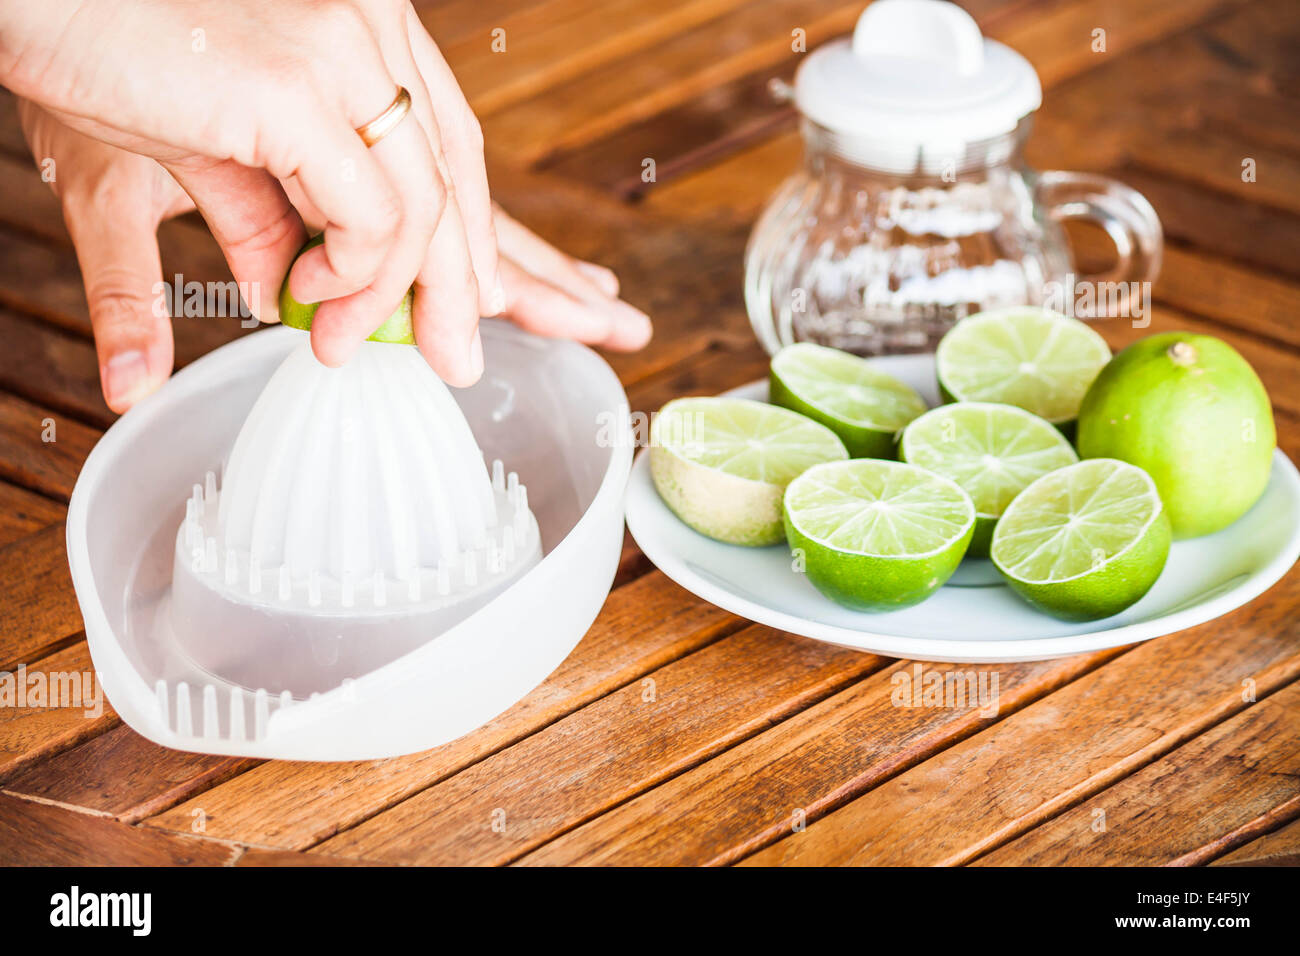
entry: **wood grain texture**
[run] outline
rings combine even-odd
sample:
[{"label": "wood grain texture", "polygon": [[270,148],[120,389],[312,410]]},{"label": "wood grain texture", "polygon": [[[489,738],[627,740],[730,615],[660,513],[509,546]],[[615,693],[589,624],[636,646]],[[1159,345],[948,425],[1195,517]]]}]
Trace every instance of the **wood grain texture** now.
[{"label": "wood grain texture", "polygon": [[0,794],[0,865],[57,866],[154,866],[195,865],[218,866],[231,864],[238,853],[237,848],[199,838],[139,829],[105,818]]},{"label": "wood grain texture", "polygon": [[1033,831],[976,861],[976,865],[1114,865],[1137,866],[1202,864],[1300,814],[1300,685],[1291,685],[1247,707],[1244,711]]},{"label": "wood grain texture", "polygon": [[[41,681],[48,688],[53,685],[52,676],[59,682],[59,706],[49,706],[51,696],[47,693],[44,706],[37,706],[30,695],[25,699],[26,706],[11,705],[0,708],[0,789],[4,789],[6,780],[45,759],[62,752],[117,725],[119,720],[107,700],[103,699],[102,709],[92,700],[82,699],[81,706],[72,706],[71,694],[68,699],[70,706],[63,706],[63,687],[71,690],[70,675],[80,675],[82,691],[92,682],[98,687],[98,680],[88,681],[85,676],[94,672],[85,641],[81,641],[36,663],[26,665],[25,676],[28,681]],[[9,671],[16,676],[19,671]]]},{"label": "wood grain texture", "polygon": [[[544,94],[559,84],[614,63],[625,63],[645,48],[686,33],[719,18],[733,19],[744,15],[745,0],[659,0],[651,5],[638,0],[607,0],[599,5],[577,0],[553,0],[516,11],[496,21],[492,27],[442,49],[475,112],[484,117],[522,100]],[[557,50],[564,50],[567,55],[556,56]]]},{"label": "wood grain texture", "polygon": [[850,29],[861,11],[861,3],[828,3],[815,0],[756,0],[746,6],[743,15],[724,16],[658,44],[641,57],[593,69],[534,98],[527,99],[483,118],[484,133],[494,144],[493,148],[511,156],[519,165],[532,165],[561,150],[571,149],[684,102],[720,84],[784,61],[792,52],[792,30],[805,30],[809,49]]},{"label": "wood grain texture", "polygon": [[6,546],[33,533],[63,520],[65,513],[63,506],[47,498],[11,484],[0,482],[0,547]]},{"label": "wood grain texture", "polygon": [[98,812],[129,823],[165,810],[198,790],[203,790],[256,765],[258,761],[171,750],[152,743],[125,726],[119,726],[6,779],[2,787],[9,793]]},{"label": "wood grain texture", "polygon": [[1245,708],[1242,680],[1250,679],[1261,697],[1300,676],[1300,627],[1289,610],[1300,593],[1300,573],[1293,571],[1270,597],[1209,624],[1144,643],[1105,666],[882,785],[798,833],[742,861],[744,865],[788,865],[961,864],[994,849],[1109,786]]},{"label": "wood grain texture", "polygon": [[1209,865],[1230,867],[1245,866],[1300,866],[1300,820],[1294,820],[1212,861]]},{"label": "wood grain texture", "polygon": [[[568,661],[513,710],[448,747],[398,760],[336,765],[240,762],[160,750],[120,725],[110,708],[93,719],[70,707],[0,708],[0,792],[0,862],[135,862],[261,865],[427,862],[997,862],[1006,857],[1237,863],[1296,861],[1295,801],[1296,573],[1229,618],[1129,650],[1074,660],[999,666],[1005,700],[996,722],[959,708],[920,712],[890,706],[885,661],[748,627],[669,584],[626,539],[616,588],[595,626]],[[627,297],[656,319],[656,341],[637,355],[609,355],[637,410],[652,411],[679,394],[711,394],[766,374],[742,304],[742,254],[752,217],[802,156],[791,109],[769,101],[766,81],[798,67],[790,30],[807,29],[810,46],[850,28],[862,5],[834,0],[611,0],[420,0],[418,5],[484,116],[494,195],[521,220],[568,251],[616,269]],[[1227,337],[1257,368],[1274,396],[1284,450],[1300,457],[1300,402],[1296,390],[1300,135],[1292,118],[1300,95],[1300,19],[1291,0],[969,0],[965,4],[989,34],[1021,48],[1041,72],[1047,91],[1027,153],[1031,166],[1107,171],[1149,195],[1170,238],[1151,325],[1102,324],[1112,346],[1180,327]],[[58,522],[82,461],[112,415],[103,407],[81,282],[57,201],[37,174],[16,125],[13,98],[0,90],[0,462],[0,570],[12,584],[0,609],[0,658],[62,673],[91,668],[70,588]],[[187,215],[159,231],[165,274],[225,281],[229,271],[200,221]],[[217,322],[175,320],[179,365],[241,333]],[[1112,826],[1102,843],[1073,829],[1100,800]],[[1240,701],[1242,678],[1255,679],[1262,703]],[[491,29],[505,27],[508,53],[491,53]],[[1257,182],[1240,181],[1242,157],[1257,159]],[[644,158],[656,159],[657,182],[640,181]],[[1107,52],[1092,51],[1093,29],[1106,29]],[[504,833],[491,829],[494,809],[504,810]],[[796,806],[808,829],[788,832]],[[41,440],[52,417],[58,441]]]},{"label": "wood grain texture", "polygon": [[0,478],[62,502],[68,501],[82,464],[100,435],[99,431],[47,406],[43,406],[0,392]]},{"label": "wood grain texture", "polygon": [[[899,663],[856,684],[643,795],[550,842],[519,861],[528,865],[714,865],[730,863],[809,823],[848,800],[1116,656],[1119,651],[1035,663],[999,665],[959,665]],[[924,705],[910,688],[928,672],[952,676],[953,696]],[[981,679],[988,698],[978,698]]]},{"label": "wood grain texture", "polygon": [[51,648],[76,634],[83,626],[73,590],[64,547],[64,526],[61,522],[0,549],[0,579],[6,583],[5,612],[0,618],[0,669],[10,669],[19,664],[34,661]]},{"label": "wood grain texture", "polygon": [[507,712],[476,731],[452,743],[421,754],[389,760],[338,764],[271,762],[255,768],[145,822],[147,826],[187,832],[195,809],[206,814],[208,836],[267,846],[301,849],[376,813],[607,694],[741,626],[741,621],[687,594],[656,571],[612,593],[600,618],[575,650],[545,682]]},{"label": "wood grain texture", "polygon": [[101,392],[95,348],[92,342],[34,318],[0,308],[0,335],[7,345],[0,353],[0,388],[31,403],[49,406],[94,428],[106,429],[116,417],[106,406]]},{"label": "wood grain texture", "polygon": [[384,866],[385,864],[348,858],[329,856],[321,854],[306,854],[293,851],[256,848],[249,848],[240,853],[234,864],[237,867],[320,867],[361,866]]},{"label": "wood grain texture", "polygon": [[713,756],[884,665],[882,658],[794,637],[756,625],[660,669],[373,818],[319,845],[322,852],[395,862],[445,864],[498,864],[507,862],[662,781]]}]

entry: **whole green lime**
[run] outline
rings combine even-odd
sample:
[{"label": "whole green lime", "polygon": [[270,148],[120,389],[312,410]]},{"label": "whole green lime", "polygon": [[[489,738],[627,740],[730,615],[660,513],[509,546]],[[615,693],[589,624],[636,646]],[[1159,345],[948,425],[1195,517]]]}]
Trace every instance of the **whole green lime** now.
[{"label": "whole green lime", "polygon": [[1124,349],[1103,369],[1084,396],[1078,419],[1078,449],[1082,458],[1113,457],[1141,467],[1154,479],[1176,538],[1194,537],[1223,529],[1245,513],[1262,495],[1270,476],[1276,432],[1268,395],[1250,364],[1230,345],[1212,336],[1178,332],[1150,336]]},{"label": "whole green lime", "polygon": [[[368,338],[372,341],[400,344],[415,344],[412,320],[413,294],[409,289],[398,307]],[[287,272],[280,291],[278,302],[281,324],[306,331],[310,331],[318,303],[304,304],[295,300],[290,291]],[[310,238],[295,256],[295,261],[310,249],[323,243],[323,234]]]}]

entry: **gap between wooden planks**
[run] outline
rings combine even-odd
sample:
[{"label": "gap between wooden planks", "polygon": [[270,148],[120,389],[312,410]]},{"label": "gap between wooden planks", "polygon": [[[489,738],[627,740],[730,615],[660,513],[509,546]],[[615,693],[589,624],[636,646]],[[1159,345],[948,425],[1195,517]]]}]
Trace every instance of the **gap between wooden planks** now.
[{"label": "gap between wooden planks", "polygon": [[[792,56],[791,28],[806,29],[808,50],[851,29],[863,5],[855,2],[830,10],[808,4],[775,0],[751,5],[743,18],[722,18],[646,50],[637,59],[590,70],[572,80],[549,87],[529,99],[489,113],[483,119],[488,139],[523,165],[545,163],[668,112],[747,76],[764,71],[789,73],[802,55]],[[1094,0],[1078,0],[1050,6],[996,2],[967,4],[992,36],[1017,48],[1035,65],[1046,88],[1096,67],[1105,60],[1132,52],[1235,6],[1231,0],[1155,0],[1109,5],[1100,10]],[[1093,53],[1091,33],[1101,24],[1107,31],[1107,53]],[[661,159],[658,149],[644,155]]]},{"label": "gap between wooden planks", "polygon": [[1285,822],[1300,817],[1300,684],[1292,683],[1053,820],[976,861],[976,865],[1201,865]]},{"label": "gap between wooden planks", "polygon": [[[1299,630],[1290,610],[1300,593],[1300,575],[1293,571],[1267,595],[1225,618],[1140,645],[1114,662],[892,780],[744,861],[746,865],[904,864],[909,865],[966,863],[1037,827],[1252,705],[1243,699],[1243,680],[1249,679],[1261,700],[1300,676]],[[1162,853],[1158,833],[1151,835],[1153,855]],[[1184,852],[1170,849],[1166,861]]]}]

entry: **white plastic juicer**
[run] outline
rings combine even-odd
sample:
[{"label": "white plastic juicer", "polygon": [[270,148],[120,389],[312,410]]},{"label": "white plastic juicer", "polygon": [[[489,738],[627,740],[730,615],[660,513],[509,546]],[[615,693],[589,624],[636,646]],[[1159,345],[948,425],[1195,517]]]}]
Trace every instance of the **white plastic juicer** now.
[{"label": "white plastic juicer", "polygon": [[487,372],[478,386],[452,394],[412,347],[369,342],[344,369],[328,370],[314,360],[304,334],[287,328],[260,332],[198,360],[112,426],[88,459],[70,501],[67,547],[95,666],[112,705],[135,730],[164,745],[195,751],[297,759],[363,759],[428,749],[477,727],[519,699],[556,667],[586,631],[608,592],[621,550],[622,492],[630,464],[625,395],[608,365],[584,346],[535,338],[499,322],[483,324]]}]

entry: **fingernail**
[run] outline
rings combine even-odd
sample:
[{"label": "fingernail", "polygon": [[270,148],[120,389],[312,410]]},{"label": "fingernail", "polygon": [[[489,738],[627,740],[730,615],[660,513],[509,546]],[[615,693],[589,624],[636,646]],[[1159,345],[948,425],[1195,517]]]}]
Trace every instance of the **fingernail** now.
[{"label": "fingernail", "polygon": [[131,405],[149,391],[149,380],[147,360],[142,351],[130,350],[113,356],[105,363],[102,372],[104,389],[107,402],[114,407],[123,407]]},{"label": "fingernail", "polygon": [[476,330],[470,347],[469,354],[470,365],[472,373],[476,378],[482,374],[484,369],[484,356],[482,343],[480,333]]},{"label": "fingernail", "polygon": [[633,307],[624,303],[623,308],[619,310],[622,323],[629,333],[629,338],[638,342],[642,345],[649,342],[653,333],[653,327],[649,316]]},{"label": "fingernail", "polygon": [[619,281],[615,273],[605,267],[592,263],[580,260],[576,262],[577,269],[597,285],[607,296],[617,296],[620,286]]}]

